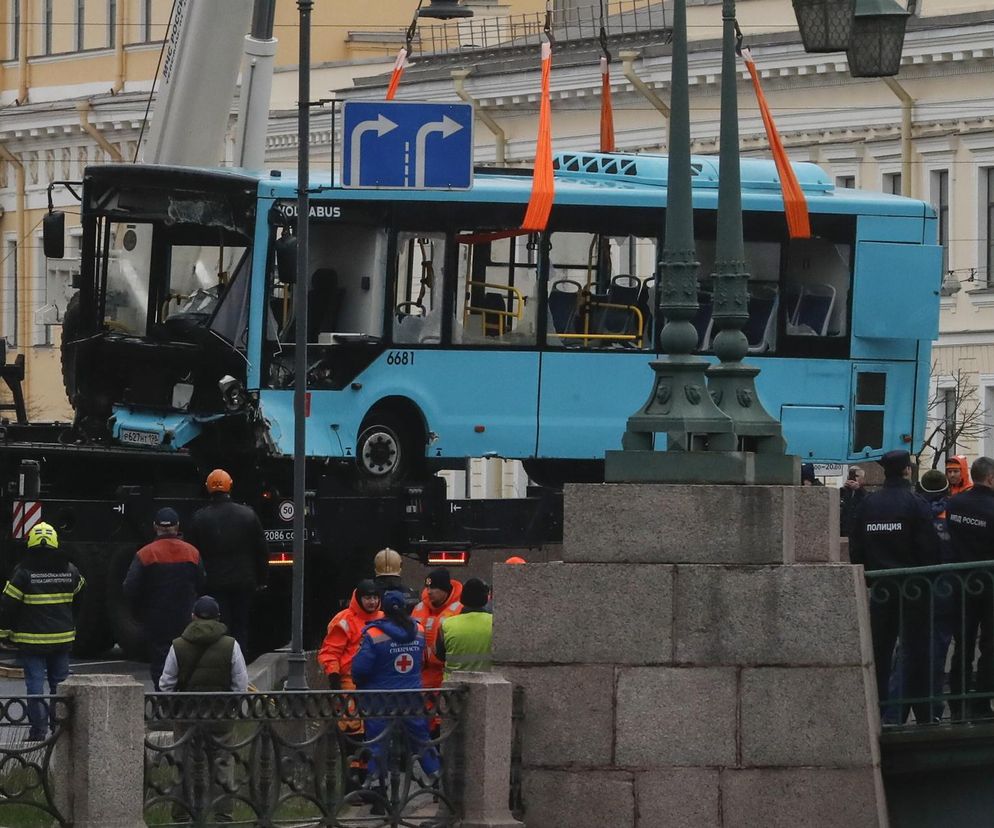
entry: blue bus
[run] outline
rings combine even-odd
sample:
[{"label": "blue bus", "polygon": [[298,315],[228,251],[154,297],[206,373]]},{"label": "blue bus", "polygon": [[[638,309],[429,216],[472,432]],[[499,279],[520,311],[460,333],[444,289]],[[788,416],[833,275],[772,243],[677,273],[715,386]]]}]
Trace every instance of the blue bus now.
[{"label": "blue bus", "polygon": [[[83,439],[158,453],[182,452],[230,458],[233,453],[287,463],[293,444],[294,344],[297,324],[308,326],[307,452],[316,466],[345,469],[372,491],[474,457],[521,458],[533,480],[597,479],[605,450],[619,448],[627,417],[645,402],[662,319],[656,318],[656,275],[667,200],[667,158],[645,154],[559,153],[555,158],[555,202],[546,232],[514,235],[530,195],[531,175],[518,170],[480,169],[467,191],[354,190],[338,187],[327,177],[312,181],[309,285],[296,286],[284,257],[298,220],[294,179],[289,175],[112,164],[88,169],[83,186],[81,288],[66,321],[66,381]],[[781,420],[789,451],[810,462],[850,463],[875,458],[894,448],[917,448],[923,439],[932,341],[937,335],[941,259],[935,211],[919,200],[837,188],[815,164],[794,165],[810,209],[813,239],[789,241],[776,169],[771,161],[742,159],[744,249],[749,271],[748,357],[761,369],[756,386],[767,409]],[[693,158],[693,201],[699,273],[698,347],[706,356],[711,350],[712,277],[719,169],[715,158]],[[296,289],[309,290],[308,319],[293,318]]]}]

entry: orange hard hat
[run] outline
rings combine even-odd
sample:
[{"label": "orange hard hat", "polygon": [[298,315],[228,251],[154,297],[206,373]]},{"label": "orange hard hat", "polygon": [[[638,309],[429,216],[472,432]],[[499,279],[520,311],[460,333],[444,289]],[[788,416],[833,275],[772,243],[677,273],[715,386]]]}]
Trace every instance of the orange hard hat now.
[{"label": "orange hard hat", "polygon": [[511,556],[505,560],[505,564],[524,564],[528,562],[522,557],[518,556]]},{"label": "orange hard hat", "polygon": [[220,492],[229,493],[231,490],[233,483],[231,476],[224,469],[215,469],[207,476],[206,483],[206,488],[209,493]]}]

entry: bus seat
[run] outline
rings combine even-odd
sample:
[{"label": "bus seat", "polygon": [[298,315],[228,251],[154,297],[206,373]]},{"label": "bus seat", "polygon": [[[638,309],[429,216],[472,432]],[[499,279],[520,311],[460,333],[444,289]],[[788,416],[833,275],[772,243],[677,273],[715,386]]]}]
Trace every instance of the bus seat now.
[{"label": "bus seat", "polygon": [[813,335],[826,336],[834,307],[836,292],[834,287],[826,284],[812,283],[805,286],[799,300],[792,333],[804,335]]},{"label": "bus seat", "polygon": [[785,296],[786,306],[786,320],[789,326],[796,324],[796,319],[797,311],[803,289],[792,285],[786,292]]},{"label": "bus seat", "polygon": [[582,287],[579,282],[568,279],[559,279],[550,286],[549,301],[549,311],[551,313],[554,330],[559,334],[575,332],[575,324]]},{"label": "bus seat", "polygon": [[698,291],[698,310],[692,322],[698,334],[698,350],[709,350],[713,323],[712,315],[713,309],[713,297],[710,292]]},{"label": "bus seat", "polygon": [[750,295],[748,301],[748,319],[743,327],[748,343],[748,350],[752,353],[760,353],[772,349],[779,295],[775,288],[771,291],[757,292]]},{"label": "bus seat", "polygon": [[308,327],[307,336],[309,342],[317,342],[320,332],[333,332],[337,330],[337,322],[345,291],[339,286],[337,270],[331,268],[318,268],[312,273],[308,292]]},{"label": "bus seat", "polygon": [[643,342],[646,347],[651,340],[651,332],[653,328],[653,321],[656,296],[655,297],[656,277],[653,276],[643,279],[637,302],[637,306],[642,313],[644,330],[643,335]]},{"label": "bus seat", "polygon": [[[593,330],[597,333],[606,334],[633,335],[638,333],[635,329],[637,317],[630,309],[621,307],[607,307],[597,308],[595,303],[594,308]],[[611,305],[632,306],[637,307],[642,286],[638,277],[626,274],[619,274],[612,278],[606,297],[606,302]]]}]

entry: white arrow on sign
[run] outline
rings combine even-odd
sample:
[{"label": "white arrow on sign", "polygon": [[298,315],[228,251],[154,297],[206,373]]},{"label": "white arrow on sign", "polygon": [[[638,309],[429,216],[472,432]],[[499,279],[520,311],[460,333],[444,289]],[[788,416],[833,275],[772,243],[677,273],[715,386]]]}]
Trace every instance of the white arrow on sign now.
[{"label": "white arrow on sign", "polygon": [[361,143],[363,135],[374,130],[379,138],[396,128],[398,125],[380,113],[376,120],[369,120],[358,123],[351,133],[351,156],[350,177],[351,185],[357,187],[360,183],[361,155]]},{"label": "white arrow on sign", "polygon": [[427,138],[430,134],[441,133],[443,139],[463,129],[462,125],[447,116],[443,116],[442,120],[438,122],[432,122],[422,125],[418,131],[416,138],[415,153],[415,188],[421,188],[425,187],[425,179],[426,163],[425,150]]}]

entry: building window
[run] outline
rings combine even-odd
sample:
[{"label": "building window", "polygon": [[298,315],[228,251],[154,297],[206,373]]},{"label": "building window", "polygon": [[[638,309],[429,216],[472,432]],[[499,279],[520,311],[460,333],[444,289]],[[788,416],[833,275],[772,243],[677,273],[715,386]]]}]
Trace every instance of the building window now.
[{"label": "building window", "polygon": [[844,175],[842,176],[836,176],[835,183],[835,187],[842,188],[855,189],[856,185],[856,179],[854,175]]},{"label": "building window", "polygon": [[9,345],[13,346],[17,345],[17,309],[18,305],[17,296],[18,285],[17,274],[17,261],[18,247],[16,241],[8,238],[3,249],[2,273],[3,277],[2,308],[2,324],[3,335]]},{"label": "building window", "polygon": [[53,17],[53,0],[44,0],[43,15],[43,44],[42,55],[48,55],[52,54],[53,33],[54,22]]},{"label": "building window", "polygon": [[945,450],[946,459],[957,454],[956,425],[957,410],[956,405],[958,390],[954,387],[942,389],[942,397],[944,428],[946,445]]},{"label": "building window", "polygon": [[10,48],[9,55],[10,59],[15,59],[19,58],[20,45],[21,11],[21,0],[10,0],[10,19],[12,23],[10,35]]},{"label": "building window", "polygon": [[986,235],[985,244],[986,248],[983,266],[986,279],[988,286],[994,286],[994,167],[985,169],[986,193]]},{"label": "building window", "polygon": [[107,36],[107,44],[109,48],[116,48],[116,29],[117,7],[117,0],[108,0],[107,11],[107,23],[108,27]]},{"label": "building window", "polygon": [[949,269],[949,192],[948,188],[949,180],[949,174],[947,170],[935,170],[930,174],[931,187],[930,200],[937,213],[938,219],[938,240],[942,248],[942,270],[946,273]]},{"label": "building window", "polygon": [[141,38],[143,42],[148,42],[152,40],[152,23],[153,19],[152,12],[152,0],[142,0],[141,30],[142,36]]},{"label": "building window", "polygon": [[75,41],[75,47],[76,51],[81,51],[85,49],[85,0],[76,0]]},{"label": "building window", "polygon": [[889,194],[898,195],[902,195],[902,178],[901,173],[889,173],[883,175],[883,192]]}]

